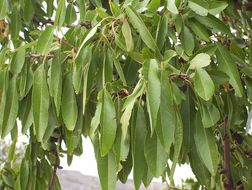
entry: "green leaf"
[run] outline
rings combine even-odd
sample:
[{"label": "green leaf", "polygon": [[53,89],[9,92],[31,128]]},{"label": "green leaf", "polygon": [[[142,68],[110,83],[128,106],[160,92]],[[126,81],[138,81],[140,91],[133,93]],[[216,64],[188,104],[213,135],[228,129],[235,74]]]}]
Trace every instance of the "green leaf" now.
[{"label": "green leaf", "polygon": [[215,176],[216,174],[219,161],[218,155],[218,151],[217,146],[215,141],[215,137],[211,129],[205,129],[202,125],[201,118],[199,113],[197,113],[196,116],[196,121],[194,138],[196,146],[197,151],[200,156],[201,159],[205,165],[207,169],[208,169],[212,176]]},{"label": "green leaf", "polygon": [[51,46],[53,41],[53,37],[54,27],[52,26],[48,26],[42,33],[38,40],[36,48],[37,52],[43,55],[47,55],[50,51]]},{"label": "green leaf", "polygon": [[156,133],[161,143],[164,147],[166,152],[169,152],[170,150],[171,145],[174,141],[174,137],[176,122],[176,115],[174,111],[174,105],[172,89],[170,81],[168,79],[168,72],[163,70],[161,72],[161,97],[160,108],[159,112],[160,118],[157,120],[160,120],[159,124],[157,124],[156,131]]},{"label": "green leaf", "polygon": [[205,0],[189,0],[189,6],[193,11],[202,16],[207,16],[208,12],[209,6],[208,2]]},{"label": "green leaf", "polygon": [[149,168],[151,173],[156,177],[160,176],[164,171],[165,170],[168,157],[168,154],[163,147],[160,142],[155,133],[152,134],[154,135],[146,137],[144,148],[144,152],[146,160],[148,167]]},{"label": "green leaf", "polygon": [[200,108],[200,112],[203,126],[205,127],[203,128],[208,128],[214,126],[220,119],[220,114],[218,110],[214,104],[206,105],[202,104]]},{"label": "green leaf", "polygon": [[192,53],[194,49],[195,46],[194,41],[194,37],[188,28],[187,26],[186,28],[185,24],[182,30],[181,37],[182,44],[187,55],[192,55]]},{"label": "green leaf", "polygon": [[221,14],[220,13],[220,12],[227,8],[228,4],[228,3],[224,1],[220,1],[216,0],[218,1],[210,1],[209,4],[209,13],[213,15]]},{"label": "green leaf", "polygon": [[100,134],[101,132],[100,146],[101,156],[103,156],[107,155],[113,144],[115,140],[117,128],[116,116],[116,112],[115,108],[114,103],[111,96],[107,90],[105,88],[103,91],[102,107],[102,111],[100,121],[101,129]]},{"label": "green leaf", "polygon": [[197,21],[198,20],[192,19],[189,20],[189,25],[191,29],[199,38],[200,39],[208,42],[210,41],[209,37],[210,39],[209,33],[205,26]]},{"label": "green leaf", "polygon": [[61,60],[61,55],[60,51],[57,51],[54,55],[54,57],[51,63],[51,66],[49,70],[49,75],[48,82],[50,95],[52,96],[54,104],[56,108],[56,112],[58,117],[60,113],[61,102],[62,90],[62,79]]},{"label": "green leaf", "polygon": [[26,190],[27,188],[28,183],[29,179],[29,160],[23,159],[22,164],[21,162],[20,173],[20,182],[21,190]]},{"label": "green leaf", "polygon": [[129,17],[130,21],[135,29],[138,31],[143,41],[149,48],[155,52],[157,50],[157,46],[155,41],[141,18],[138,14],[131,6],[127,6],[125,10],[128,17]]},{"label": "green leaf", "polygon": [[122,109],[123,113],[121,117],[120,122],[122,125],[122,129],[124,139],[125,138],[127,133],[128,127],[134,105],[138,97],[141,96],[144,90],[144,85],[143,80],[139,80],[133,91],[131,95],[129,95],[125,101],[125,102]]},{"label": "green leaf", "polygon": [[16,124],[16,120],[18,112],[18,98],[16,84],[16,79],[14,76],[10,81],[8,85],[8,87],[6,95],[5,110],[4,108],[3,118],[2,122],[0,124],[2,127],[2,138],[3,138],[8,135],[9,132],[13,129]]},{"label": "green leaf", "polygon": [[116,69],[120,78],[123,83],[124,86],[127,86],[127,83],[120,63],[118,60],[118,59],[115,58],[115,53],[114,52],[110,52],[112,56],[113,62]]},{"label": "green leaf", "polygon": [[10,28],[11,36],[12,39],[17,39],[19,37],[19,33],[21,29],[22,25],[21,22],[21,18],[19,9],[15,6],[14,5],[12,12],[10,19],[11,18]]},{"label": "green leaf", "polygon": [[148,10],[153,11],[151,12],[155,12],[160,6],[160,0],[151,0],[151,1],[148,6]]},{"label": "green leaf", "polygon": [[172,162],[171,170],[169,176],[170,180],[173,181],[173,177],[177,163],[178,163],[180,158],[182,146],[183,144],[183,126],[182,119],[180,114],[176,109],[176,116],[177,116],[176,120],[177,122],[175,127],[174,140],[174,151],[173,155]]},{"label": "green leaf", "polygon": [[214,16],[212,15],[208,15],[204,17],[202,16],[195,16],[195,19],[201,23],[202,24],[208,27],[214,31],[212,32],[222,32],[226,34],[231,34],[230,29],[220,20]]},{"label": "green leaf", "polygon": [[146,80],[147,92],[147,107],[149,114],[150,121],[152,133],[156,127],[158,118],[158,113],[160,105],[161,85],[159,75],[159,66],[158,62],[154,59],[148,61],[146,61],[143,66],[146,73],[145,80]]},{"label": "green leaf", "polygon": [[195,90],[199,96],[203,99],[207,101],[211,99],[214,93],[215,89],[214,83],[209,75],[204,69],[198,68],[195,73],[194,82]]},{"label": "green leaf", "polygon": [[17,51],[13,57],[13,60],[12,60],[10,69],[13,74],[19,74],[21,71],[23,67],[25,60],[26,52],[25,48],[22,48],[18,51]]},{"label": "green leaf", "polygon": [[178,10],[176,6],[176,0],[170,0],[168,1],[167,2],[167,9],[171,12],[175,14],[178,14]]},{"label": "green leaf", "polygon": [[165,15],[161,17],[159,22],[157,31],[156,35],[156,39],[157,45],[160,51],[162,49],[166,41],[167,37],[168,29],[167,24],[168,26],[168,17]]},{"label": "green leaf", "polygon": [[228,50],[224,47],[222,45],[218,44],[218,48],[216,52],[216,54],[218,65],[218,69],[225,73],[229,76],[229,81],[232,86],[235,90],[235,95],[239,97],[242,97],[243,95],[243,89],[242,85],[237,67]]},{"label": "green leaf", "polygon": [[32,93],[32,103],[33,115],[34,121],[33,121],[36,133],[36,135],[38,142],[41,142],[42,140],[47,127],[48,121],[49,98],[49,93],[47,88],[46,77],[44,66],[44,64],[41,64],[36,70],[34,73],[34,79]]},{"label": "green leaf", "polygon": [[66,127],[69,131],[73,131],[75,127],[75,125],[77,121],[78,111],[76,98],[72,82],[72,76],[70,72],[69,74],[67,74],[63,84],[63,90],[61,106],[62,110],[62,117]]},{"label": "green leaf", "polygon": [[99,175],[100,182],[102,189],[103,190],[110,190],[115,189],[116,181],[117,177],[116,170],[116,160],[113,151],[109,151],[107,155],[103,157],[102,158],[101,153],[99,148],[99,144],[96,139],[94,142],[95,157],[96,157],[98,173]]},{"label": "green leaf", "polygon": [[76,21],[77,17],[77,15],[73,4],[71,3],[69,3],[67,7],[66,12],[65,23],[69,25],[70,25]]},{"label": "green leaf", "polygon": [[23,14],[24,22],[28,25],[30,25],[30,23],[34,15],[35,11],[34,5],[34,1],[30,0],[25,0],[24,3]]},{"label": "green leaf", "polygon": [[8,12],[8,0],[1,0],[0,3],[0,20],[4,19]]},{"label": "green leaf", "polygon": [[59,26],[59,27],[63,25],[65,20],[66,12],[66,1],[64,0],[59,0],[56,12],[55,20],[54,24],[55,26]]},{"label": "green leaf", "polygon": [[196,55],[190,62],[189,70],[190,69],[197,69],[205,67],[209,65],[211,61],[210,56],[208,54],[204,53],[200,53]]},{"label": "green leaf", "polygon": [[131,29],[127,20],[125,19],[122,26],[122,33],[124,37],[126,45],[127,51],[132,51],[134,48],[134,43],[132,38]]},{"label": "green leaf", "polygon": [[133,177],[134,181],[135,189],[139,189],[142,179],[144,175],[145,162],[142,160],[145,160],[144,153],[144,145],[147,133],[146,124],[146,120],[144,111],[139,102],[137,108],[135,111],[133,115],[132,121],[134,121],[134,122],[131,126],[131,144],[132,148],[133,168]]}]

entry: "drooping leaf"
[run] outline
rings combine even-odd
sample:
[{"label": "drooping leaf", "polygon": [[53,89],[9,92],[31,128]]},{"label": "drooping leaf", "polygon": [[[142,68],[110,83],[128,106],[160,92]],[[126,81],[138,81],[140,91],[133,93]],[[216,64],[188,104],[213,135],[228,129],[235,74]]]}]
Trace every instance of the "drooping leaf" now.
[{"label": "drooping leaf", "polygon": [[55,26],[59,26],[59,27],[63,25],[65,20],[66,12],[66,1],[64,0],[59,0],[58,3],[58,4],[56,12],[55,20],[54,24]]},{"label": "drooping leaf", "polygon": [[229,81],[232,86],[235,90],[235,95],[239,97],[241,97],[243,94],[243,90],[237,67],[235,63],[227,49],[221,45],[218,44],[218,48],[216,52],[217,59],[218,63],[218,68],[229,76]]},{"label": "drooping leaf", "polygon": [[70,73],[66,75],[66,77],[63,84],[63,89],[61,106],[62,110],[62,117],[66,127],[69,131],[73,131],[75,127],[75,125],[77,121],[78,114],[78,110],[77,106],[76,97],[73,86],[72,81],[72,77]]},{"label": "drooping leaf", "polygon": [[53,61],[52,59],[51,66],[49,71],[49,75],[48,82],[50,95],[53,97],[55,108],[56,106],[56,110],[58,117],[60,113],[62,90],[62,77],[61,60],[61,54],[59,50],[54,56]]},{"label": "drooping leaf", "polygon": [[99,147],[99,143],[96,141],[98,141],[97,139],[94,141],[95,155],[97,163],[97,167],[99,176],[100,182],[102,189],[103,190],[108,190],[115,189],[117,175],[116,174],[116,163],[115,156],[113,152],[114,151],[109,151],[106,156],[102,157],[101,154]]},{"label": "drooping leaf", "polygon": [[160,120],[160,121],[157,125],[156,129],[156,133],[162,145],[163,145],[166,152],[169,152],[171,145],[174,141],[174,137],[176,122],[176,115],[174,111],[174,107],[175,105],[173,100],[173,96],[171,84],[167,77],[168,75],[167,71],[162,70],[161,73],[161,98],[159,114],[160,116],[158,120]]},{"label": "drooping leaf", "polygon": [[213,82],[211,78],[207,72],[204,69],[198,68],[197,67],[194,79],[195,90],[199,96],[203,99],[207,101],[211,99],[215,91],[215,87]]},{"label": "drooping leaf", "polygon": [[202,125],[201,118],[199,113],[197,113],[196,116],[196,121],[194,138],[196,146],[197,151],[200,156],[201,159],[205,165],[207,169],[208,169],[212,176],[215,176],[217,171],[218,163],[219,162],[217,146],[215,142],[215,138],[213,133],[211,129],[205,129]]},{"label": "drooping leaf", "polygon": [[34,120],[33,122],[35,129],[38,142],[41,142],[47,127],[48,121],[49,98],[49,94],[46,81],[46,76],[44,68],[44,64],[41,64],[36,70],[34,74],[33,88],[32,91],[32,104],[33,116]]},{"label": "drooping leaf", "polygon": [[193,19],[190,19],[189,21],[189,25],[191,29],[199,38],[199,39],[209,42],[210,40],[209,32],[205,26],[197,21],[198,20]]},{"label": "drooping leaf", "polygon": [[143,67],[146,76],[145,77],[147,89],[147,106],[149,114],[150,121],[152,133],[156,127],[158,118],[158,112],[160,105],[161,85],[159,75],[159,65],[157,61],[153,59],[152,60],[146,61],[144,64],[144,69]]},{"label": "drooping leaf", "polygon": [[4,0],[0,1],[0,20],[4,19],[8,11],[8,0]]},{"label": "drooping leaf", "polygon": [[116,135],[117,127],[116,116],[116,112],[114,104],[111,96],[107,90],[105,89],[103,90],[102,109],[100,121],[101,129],[100,134],[101,132],[100,144],[100,148],[101,156],[103,156],[107,155],[111,148],[114,142]]},{"label": "drooping leaf", "polygon": [[13,74],[18,74],[20,73],[25,62],[26,51],[25,48],[21,48],[20,50],[16,52],[16,53],[13,57],[13,58],[10,69]]},{"label": "drooping leaf", "polygon": [[147,133],[146,126],[146,121],[145,114],[143,109],[139,103],[136,110],[134,115],[132,121],[136,121],[131,125],[131,140],[133,164],[133,177],[134,181],[135,189],[139,189],[142,179],[144,175],[145,162],[142,160],[145,160],[144,153],[144,144],[146,137]]},{"label": "drooping leaf", "polygon": [[11,130],[15,127],[16,123],[16,119],[18,112],[18,99],[16,83],[16,79],[14,76],[10,81],[7,88],[4,112],[2,113],[3,115],[3,119],[1,123],[0,124],[2,127],[2,138],[6,137]]},{"label": "drooping leaf", "polygon": [[45,55],[49,53],[50,49],[51,46],[53,41],[53,36],[54,28],[53,26],[49,26],[44,30],[46,31],[43,31],[37,43],[37,47],[36,48],[37,52],[43,55]]},{"label": "drooping leaf", "polygon": [[143,41],[151,50],[155,51],[157,50],[157,46],[156,43],[151,34],[147,28],[143,21],[136,11],[130,6],[129,6],[125,8],[126,12],[126,13],[130,20],[130,21],[134,27],[139,33]]},{"label": "drooping leaf", "polygon": [[182,28],[181,38],[182,44],[187,55],[192,55],[192,53],[195,47],[194,41],[194,37],[189,29],[184,24],[183,30]]},{"label": "drooping leaf", "polygon": [[127,51],[130,51],[134,49],[134,42],[132,38],[131,29],[127,20],[124,20],[122,27],[122,33],[124,37],[126,45]]},{"label": "drooping leaf", "polygon": [[168,25],[168,18],[165,14],[162,18],[161,16],[159,23],[157,32],[156,37],[156,38],[157,45],[159,49],[160,51],[163,47],[167,38],[166,37],[168,30],[167,23]]},{"label": "drooping leaf", "polygon": [[210,106],[206,105],[203,104],[200,108],[200,112],[203,126],[206,128],[208,128],[213,126],[218,122],[220,118],[220,114],[219,111],[214,104],[208,105]]},{"label": "drooping leaf", "polygon": [[160,176],[163,172],[165,170],[168,157],[168,154],[163,147],[160,142],[155,133],[153,133],[153,135],[151,137],[149,136],[146,138],[144,148],[144,152],[146,160],[148,167],[153,175],[154,176]]},{"label": "drooping leaf", "polygon": [[73,4],[71,3],[69,3],[66,9],[66,13],[65,22],[66,24],[70,25],[76,21],[77,17],[77,15]]}]

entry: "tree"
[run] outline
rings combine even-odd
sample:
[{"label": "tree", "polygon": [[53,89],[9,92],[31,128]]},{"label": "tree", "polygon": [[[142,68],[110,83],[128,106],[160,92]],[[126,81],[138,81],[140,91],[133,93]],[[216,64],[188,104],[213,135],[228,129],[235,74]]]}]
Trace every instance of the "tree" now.
[{"label": "tree", "polygon": [[[251,2],[247,0],[208,0],[147,0],[143,1],[127,0],[123,1],[115,0],[106,1],[96,0],[0,0],[0,36],[1,42],[0,65],[0,136],[3,138],[10,134],[14,143],[18,137],[17,118],[22,122],[22,133],[28,135],[30,140],[19,170],[0,173],[0,186],[6,189],[39,189],[61,189],[55,172],[60,166],[60,155],[66,154],[70,165],[74,155],[82,155],[82,136],[92,139],[94,147],[102,190],[113,190],[117,179],[125,182],[129,173],[133,170],[135,190],[143,183],[147,188],[153,177],[162,176],[172,188],[173,176],[177,164],[189,163],[199,183],[207,189],[252,189],[252,139],[249,131],[251,126],[252,82],[252,50],[251,39],[252,19]],[[167,159],[172,160],[172,165],[168,164]],[[64,142],[67,149],[62,148]]]}]

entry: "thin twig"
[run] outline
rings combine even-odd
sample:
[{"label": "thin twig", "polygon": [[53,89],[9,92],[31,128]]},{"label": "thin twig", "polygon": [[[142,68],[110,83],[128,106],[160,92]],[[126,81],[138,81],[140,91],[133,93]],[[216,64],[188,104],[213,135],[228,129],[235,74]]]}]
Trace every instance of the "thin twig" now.
[{"label": "thin twig", "polygon": [[50,178],[50,180],[48,186],[48,190],[52,190],[52,188],[54,184],[56,176],[57,168],[57,167],[55,164]]},{"label": "thin twig", "polygon": [[224,184],[226,190],[232,190],[232,185],[233,185],[231,173],[230,156],[230,144],[228,135],[228,131],[227,127],[228,129],[227,122],[228,120],[227,115],[224,119],[224,139],[223,137],[224,145],[224,169],[226,178]]}]

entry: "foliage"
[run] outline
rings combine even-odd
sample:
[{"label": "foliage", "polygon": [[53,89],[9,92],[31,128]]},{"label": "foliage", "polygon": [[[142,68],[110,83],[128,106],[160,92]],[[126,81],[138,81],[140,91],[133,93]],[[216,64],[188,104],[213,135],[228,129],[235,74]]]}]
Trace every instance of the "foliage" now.
[{"label": "foliage", "polygon": [[[177,164],[189,163],[200,184],[208,189],[232,189],[239,188],[248,190],[252,188],[252,139],[248,132],[252,121],[248,117],[252,102],[252,50],[251,39],[252,19],[251,2],[246,0],[168,0],[146,0],[142,1],[130,0],[121,1],[81,0],[0,0],[0,36],[1,40],[0,67],[0,135],[3,138],[11,132],[13,143],[17,138],[17,117],[22,123],[22,133],[30,136],[30,141],[19,170],[14,176],[10,171],[5,175],[1,175],[0,185],[8,188],[25,190],[60,189],[55,170],[60,166],[59,157],[63,154],[67,154],[70,165],[74,155],[82,155],[82,135],[93,141],[102,190],[113,190],[117,179],[125,182],[129,173],[133,169],[135,187],[137,190],[142,182],[147,188],[153,177],[163,176],[173,187],[173,175]],[[168,159],[172,160],[172,165],[167,164]],[[66,151],[62,147],[62,143],[66,144]]]}]

